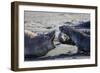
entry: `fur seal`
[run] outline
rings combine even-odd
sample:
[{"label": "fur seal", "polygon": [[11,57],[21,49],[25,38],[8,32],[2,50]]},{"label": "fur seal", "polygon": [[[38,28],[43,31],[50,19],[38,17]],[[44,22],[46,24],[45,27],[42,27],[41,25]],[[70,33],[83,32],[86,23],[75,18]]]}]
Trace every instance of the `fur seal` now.
[{"label": "fur seal", "polygon": [[82,54],[90,55],[90,36],[86,34],[75,29],[69,26],[64,26],[66,25],[59,27],[60,31],[69,36],[78,48],[78,50],[77,54],[84,53]]},{"label": "fur seal", "polygon": [[[48,51],[49,51],[55,48],[53,41],[55,37],[55,31],[53,31],[46,34],[41,34],[41,35],[38,35],[32,38],[32,37],[29,37],[29,35],[27,33],[24,33],[24,39],[25,41],[24,41],[24,46],[25,48],[24,48],[24,55],[25,55],[25,58],[36,58],[41,56],[44,56],[45,54],[48,53]],[[30,35],[30,36],[32,36]]]}]

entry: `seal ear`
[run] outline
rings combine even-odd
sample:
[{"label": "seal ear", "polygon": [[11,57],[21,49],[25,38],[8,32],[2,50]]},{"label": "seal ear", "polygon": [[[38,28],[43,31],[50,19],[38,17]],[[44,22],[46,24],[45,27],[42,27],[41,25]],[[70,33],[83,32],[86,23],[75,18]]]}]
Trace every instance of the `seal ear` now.
[{"label": "seal ear", "polygon": [[55,37],[55,31],[51,31],[53,32],[49,32],[48,34],[45,35],[49,38],[47,39],[53,41]]}]

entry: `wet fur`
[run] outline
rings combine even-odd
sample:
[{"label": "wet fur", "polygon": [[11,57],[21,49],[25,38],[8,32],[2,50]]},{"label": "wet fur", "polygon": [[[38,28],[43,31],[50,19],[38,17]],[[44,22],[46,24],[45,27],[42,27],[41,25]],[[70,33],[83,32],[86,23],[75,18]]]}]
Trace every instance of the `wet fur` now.
[{"label": "wet fur", "polygon": [[55,48],[53,41],[55,37],[55,31],[51,31],[53,32],[50,32],[46,34],[38,35],[33,38],[31,38],[26,32],[24,35],[24,41],[25,39],[24,44],[25,47],[24,52],[25,58],[36,58],[42,56],[43,56],[47,53],[49,52],[47,51],[51,51],[50,50]]},{"label": "wet fur", "polygon": [[75,29],[69,26],[62,26],[58,29],[60,29],[60,31],[69,36],[78,48],[78,52],[76,53],[79,53],[90,54],[90,36],[86,34]]}]

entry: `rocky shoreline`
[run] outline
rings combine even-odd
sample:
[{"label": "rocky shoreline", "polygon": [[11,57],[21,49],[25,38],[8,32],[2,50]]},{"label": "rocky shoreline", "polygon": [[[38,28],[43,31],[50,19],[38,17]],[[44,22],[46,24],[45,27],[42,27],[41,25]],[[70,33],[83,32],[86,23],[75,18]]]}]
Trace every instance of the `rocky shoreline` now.
[{"label": "rocky shoreline", "polygon": [[[77,26],[79,24],[86,22],[90,20],[90,16],[89,14],[75,13],[54,13],[50,12],[52,13],[46,12],[36,12],[27,11],[23,12],[25,13],[24,24],[25,22],[25,30],[27,30],[33,33],[36,33],[37,35],[48,34],[48,32],[55,30],[55,38],[54,40],[55,48],[51,50],[45,55],[41,57],[37,58],[32,58],[31,54],[30,57],[28,56],[25,57],[25,61],[29,61],[42,60],[48,60],[63,59],[83,59],[91,57],[88,55],[80,54],[76,54],[75,56],[74,52],[75,54],[78,50],[78,47],[74,45],[63,44],[59,43],[61,44],[57,43],[60,41],[57,41],[58,36],[60,32],[59,31],[59,27],[64,25],[74,27],[72,26]],[[90,29],[86,29],[86,28],[84,29],[79,29],[79,31],[86,31],[88,33],[89,30],[90,32]],[[83,28],[83,25],[82,26]],[[56,45],[57,44],[59,45]]]}]

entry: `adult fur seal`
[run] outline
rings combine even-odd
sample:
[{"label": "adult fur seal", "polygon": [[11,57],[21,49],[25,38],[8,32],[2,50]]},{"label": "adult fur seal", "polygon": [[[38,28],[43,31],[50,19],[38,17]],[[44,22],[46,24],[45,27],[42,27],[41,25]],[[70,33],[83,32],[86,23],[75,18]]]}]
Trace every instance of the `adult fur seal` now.
[{"label": "adult fur seal", "polygon": [[[70,27],[74,27],[73,28],[78,30],[79,31],[84,33],[88,35],[90,35],[90,21],[86,21],[88,22],[82,22],[76,25],[76,23],[74,26],[74,24]],[[58,36],[59,42],[61,42],[63,44],[75,45],[75,44],[69,36],[61,32],[60,32]]]},{"label": "adult fur seal", "polygon": [[84,53],[82,54],[90,55],[90,36],[86,34],[75,29],[69,26],[64,26],[66,25],[59,27],[60,31],[69,36],[78,48],[78,50],[77,54]]},{"label": "adult fur seal", "polygon": [[53,41],[55,37],[55,31],[51,31],[53,32],[50,32],[46,34],[38,35],[32,38],[33,37],[30,37],[26,32],[24,35],[24,41],[25,39],[24,44],[25,49],[24,50],[24,54],[26,59],[29,58],[36,58],[42,56],[43,56],[47,53],[49,53],[47,52],[55,48]]}]

